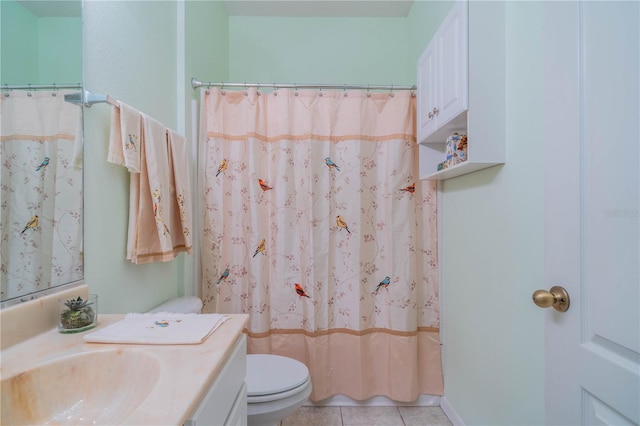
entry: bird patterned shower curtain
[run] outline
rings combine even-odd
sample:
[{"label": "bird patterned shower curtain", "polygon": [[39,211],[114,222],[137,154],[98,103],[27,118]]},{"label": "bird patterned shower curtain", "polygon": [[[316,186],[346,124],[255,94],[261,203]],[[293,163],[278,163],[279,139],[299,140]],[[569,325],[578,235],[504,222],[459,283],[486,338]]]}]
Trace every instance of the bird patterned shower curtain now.
[{"label": "bird patterned shower curtain", "polygon": [[313,389],[311,399],[316,401],[340,394],[359,400],[381,395],[397,401],[415,401],[420,394],[442,395],[443,385],[440,354],[435,184],[418,180],[418,163],[415,130],[415,100],[410,92],[382,93],[279,90],[265,94],[255,89],[233,92],[216,89],[202,90],[201,143],[203,186],[202,273],[201,292],[205,312],[251,314],[247,330],[249,353],[271,353],[295,358],[309,366]]},{"label": "bird patterned shower curtain", "polygon": [[2,300],[10,299],[83,279],[82,235],[82,111],[80,106],[65,102],[64,95],[73,92],[63,91],[30,92],[18,90],[4,93],[0,98],[0,129],[2,173],[1,178],[1,274],[0,285]]}]

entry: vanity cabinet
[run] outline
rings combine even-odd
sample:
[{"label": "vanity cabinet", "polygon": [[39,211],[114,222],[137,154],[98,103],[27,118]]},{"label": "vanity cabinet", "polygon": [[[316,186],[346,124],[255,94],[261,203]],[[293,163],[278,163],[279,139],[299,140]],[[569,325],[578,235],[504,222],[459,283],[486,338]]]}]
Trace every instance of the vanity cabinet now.
[{"label": "vanity cabinet", "polygon": [[241,334],[234,346],[228,359],[217,377],[189,419],[185,422],[183,426],[212,425],[239,426],[247,426],[247,402],[246,379],[247,360],[246,353],[246,336]]},{"label": "vanity cabinet", "polygon": [[[419,146],[419,178],[429,180],[443,180],[504,163],[505,159],[505,7],[504,2],[471,2],[457,1],[418,60],[417,67],[417,139]],[[467,160],[438,171],[438,164],[446,160],[446,139],[455,132],[468,135]]]}]

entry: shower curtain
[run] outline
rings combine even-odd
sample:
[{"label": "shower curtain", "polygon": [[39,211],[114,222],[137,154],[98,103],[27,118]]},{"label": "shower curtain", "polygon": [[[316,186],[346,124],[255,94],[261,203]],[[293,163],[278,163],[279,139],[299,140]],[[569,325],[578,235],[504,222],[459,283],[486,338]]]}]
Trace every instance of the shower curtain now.
[{"label": "shower curtain", "polygon": [[64,96],[68,91],[39,92],[11,91],[0,95],[0,130],[2,171],[1,180],[1,237],[1,285],[2,301],[82,279],[83,274],[82,243],[82,145],[81,107],[64,101]]},{"label": "shower curtain", "polygon": [[299,359],[309,367],[313,388],[311,399],[315,401],[342,394],[360,401],[379,394],[397,401],[415,401],[420,394],[442,395],[443,389],[439,340],[438,283],[436,235],[436,195],[434,183],[419,181],[415,132],[415,100],[410,92],[385,93],[278,90],[267,94],[254,89],[241,92],[203,89],[201,126],[204,190],[201,294],[206,312],[251,314],[247,331],[249,353],[272,353]]}]

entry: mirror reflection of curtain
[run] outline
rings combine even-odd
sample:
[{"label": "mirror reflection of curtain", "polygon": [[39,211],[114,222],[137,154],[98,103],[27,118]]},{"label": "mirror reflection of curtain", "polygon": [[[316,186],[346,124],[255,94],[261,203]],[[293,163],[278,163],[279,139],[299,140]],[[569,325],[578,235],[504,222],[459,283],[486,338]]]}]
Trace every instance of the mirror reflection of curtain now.
[{"label": "mirror reflection of curtain", "polygon": [[83,270],[82,247],[82,107],[64,101],[65,91],[41,92],[11,91],[0,95],[0,129],[2,173],[1,178],[1,298],[6,300],[82,279]]}]

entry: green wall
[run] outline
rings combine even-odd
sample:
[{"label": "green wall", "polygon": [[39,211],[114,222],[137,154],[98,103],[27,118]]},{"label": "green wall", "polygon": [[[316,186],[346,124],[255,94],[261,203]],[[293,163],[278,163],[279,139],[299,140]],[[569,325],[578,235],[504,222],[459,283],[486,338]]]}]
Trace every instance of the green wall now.
[{"label": "green wall", "polygon": [[82,83],[82,21],[80,17],[41,17],[39,21],[39,35],[38,50],[40,83]]},{"label": "green wall", "polygon": [[27,84],[82,83],[82,21],[80,17],[37,17],[30,11],[14,0],[0,0],[1,18],[0,38],[1,42],[1,57],[0,78],[3,84]]},{"label": "green wall", "polygon": [[412,84],[408,53],[408,28],[405,18],[346,18],[260,17],[232,16],[229,20],[229,75],[231,80],[237,82],[282,83],[343,83],[366,84]]},{"label": "green wall", "polygon": [[0,37],[0,54],[2,61],[0,77],[3,84],[22,84],[39,82],[38,47],[38,22],[36,17],[29,11],[15,1],[0,1],[1,18]]},{"label": "green wall", "polygon": [[[188,80],[193,77],[206,81],[210,80],[217,81],[227,81],[229,77],[229,17],[221,1],[186,1],[186,42],[187,74]],[[187,94],[196,95],[197,91],[189,90]],[[190,90],[190,82],[186,81]]]}]

